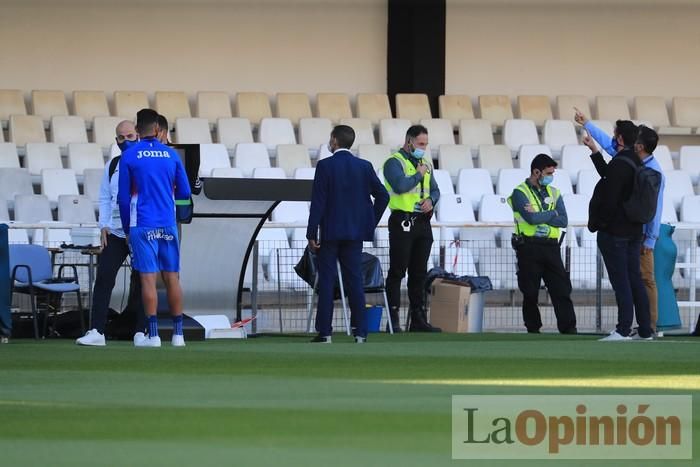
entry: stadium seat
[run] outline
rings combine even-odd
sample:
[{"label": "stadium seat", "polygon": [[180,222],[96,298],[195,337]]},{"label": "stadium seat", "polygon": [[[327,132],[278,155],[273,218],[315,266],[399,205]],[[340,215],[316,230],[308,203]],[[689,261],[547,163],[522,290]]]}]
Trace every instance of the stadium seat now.
[{"label": "stadium seat", "polygon": [[18,147],[27,145],[29,143],[46,143],[46,136],[43,123],[41,117],[32,115],[11,115],[9,123],[9,137],[10,141],[15,143]]},{"label": "stadium seat", "polygon": [[413,124],[418,124],[421,120],[433,118],[432,117],[430,106],[427,95],[425,94],[406,94],[398,93],[395,98],[396,106],[396,116],[397,118],[409,120]]},{"label": "stadium seat", "polygon": [[[563,193],[563,199],[567,213],[568,223],[570,225],[586,226],[588,221],[588,210],[590,201],[590,197],[583,194]],[[573,235],[580,236],[583,229],[587,230],[587,227],[575,227],[575,231],[568,234]]]},{"label": "stadium seat", "polygon": [[344,119],[349,119],[353,118],[349,98],[347,94],[339,93],[319,93],[317,96],[317,116],[321,118],[328,118],[334,125],[339,123]]},{"label": "stadium seat", "polygon": [[1,128],[8,128],[10,117],[12,115],[27,115],[27,110],[22,90],[12,90],[0,89],[0,120]]},{"label": "stadium seat", "polygon": [[177,142],[179,144],[208,144],[212,143],[209,121],[204,118],[192,118],[185,117],[175,119],[175,130]]},{"label": "stadium seat", "polygon": [[348,118],[346,119],[341,119],[339,124],[347,125],[353,128],[355,132],[355,140],[352,146],[353,149],[357,149],[360,145],[369,144],[375,144],[376,142],[371,122],[367,119],[361,118]]},{"label": "stadium seat", "polygon": [[664,145],[658,145],[653,154],[654,158],[658,161],[661,167],[664,172],[671,171],[675,170],[670,150],[668,146]]},{"label": "stadium seat", "polygon": [[282,201],[273,211],[271,217],[272,222],[287,223],[297,223],[297,222],[306,224],[309,216],[309,203],[304,201]]},{"label": "stadium seat", "polygon": [[284,144],[296,144],[296,139],[293,126],[290,120],[281,118],[264,118],[260,121],[259,134],[259,142],[265,144],[270,151],[276,150],[277,145]]},{"label": "stadium seat", "polygon": [[25,168],[0,168],[0,200],[6,202],[10,209],[14,209],[14,200],[16,195],[30,195],[34,193],[30,174]]},{"label": "stadium seat", "polygon": [[59,147],[54,143],[29,143],[26,147],[25,165],[31,175],[40,176],[42,169],[63,169]]},{"label": "stadium seat", "polygon": [[226,147],[222,144],[200,144],[200,156],[199,177],[207,177],[211,176],[212,170],[219,168],[230,168],[231,166],[229,155]]},{"label": "stadium seat", "polygon": [[253,169],[253,178],[258,179],[287,179],[286,175],[283,169],[278,167],[259,167]]},{"label": "stadium seat", "polygon": [[229,96],[226,92],[208,91],[197,92],[196,111],[196,116],[199,118],[206,118],[211,127],[216,123],[219,118],[231,118],[233,115]]},{"label": "stadium seat", "polygon": [[596,96],[597,119],[614,122],[618,120],[631,120],[627,98],[620,96]]},{"label": "stadium seat", "polygon": [[473,153],[481,145],[494,145],[494,139],[492,131],[492,126],[489,121],[481,119],[474,119],[472,120],[461,120],[459,126],[459,144],[466,145],[470,147]]},{"label": "stadium seat", "polygon": [[673,170],[671,171],[664,171],[665,181],[665,185],[664,198],[669,197],[673,202],[674,209],[679,210],[683,196],[692,196],[695,194],[693,188],[690,176],[688,173],[678,170]]},{"label": "stadium seat", "polygon": [[104,148],[108,148],[115,143],[116,131],[117,126],[124,119],[120,117],[95,117],[93,123],[93,142]]},{"label": "stadium seat", "polygon": [[321,160],[333,156],[328,147],[328,144],[324,143],[319,146],[316,152],[316,156],[317,160]]},{"label": "stadium seat", "polygon": [[[614,131],[614,126],[613,122],[605,120],[591,120],[591,123],[597,127],[612,138]],[[581,133],[582,139],[587,133],[586,128],[581,128]],[[596,147],[600,150],[601,148],[597,141],[594,140]],[[604,155],[608,154],[603,151]]]},{"label": "stadium seat", "polygon": [[577,108],[583,112],[589,119],[592,115],[590,108],[588,97],[579,95],[561,95],[556,97],[557,118],[563,120],[573,120],[575,113],[575,108]]},{"label": "stadium seat", "polygon": [[271,167],[266,145],[262,143],[240,143],[235,147],[234,167],[240,169],[245,177],[248,178],[252,177],[254,168],[261,167]]},{"label": "stadium seat", "polygon": [[179,118],[187,118],[191,117],[191,112],[187,96],[184,92],[178,91],[155,91],[155,110],[160,114],[166,117],[169,123],[171,131],[174,126],[174,122]]},{"label": "stadium seat", "polygon": [[549,147],[545,145],[539,144],[525,144],[520,147],[518,152],[519,168],[526,170],[529,174],[531,170],[530,168],[532,160],[539,154],[546,154],[550,156],[552,155]]},{"label": "stadium seat", "polygon": [[308,167],[306,168],[297,168],[294,172],[294,179],[301,180],[313,180],[315,176],[315,168]]},{"label": "stadium seat", "polygon": [[[510,206],[507,202],[507,196],[495,194],[484,194],[481,199],[478,214],[479,221],[485,223],[507,223],[511,224],[510,226],[489,228],[496,237],[500,238],[502,242],[510,242],[510,236],[514,229],[514,217],[513,212]],[[478,235],[481,237],[478,242],[479,252],[478,256],[481,257],[481,249],[484,247],[495,247],[496,245],[482,232],[473,231],[470,235]]]},{"label": "stadium seat", "polygon": [[43,169],[41,172],[41,180],[42,194],[46,196],[53,205],[57,204],[59,195],[69,194],[72,195],[78,195],[79,191],[75,172],[71,169]]},{"label": "stadium seat", "polygon": [[596,170],[590,157],[591,153],[587,146],[575,144],[576,145],[567,145],[562,148],[561,168],[567,170],[571,177],[571,181],[574,185],[578,185],[579,172],[582,170]]},{"label": "stadium seat", "polygon": [[277,166],[283,170],[287,178],[291,178],[295,176],[295,170],[302,168],[311,168],[311,162],[307,147],[301,144],[296,145],[277,145]]},{"label": "stadium seat", "polygon": [[562,148],[567,145],[576,145],[579,143],[576,131],[573,122],[566,120],[547,120],[544,125],[543,136],[543,143],[550,147],[555,158],[559,159],[561,156]]},{"label": "stadium seat", "polygon": [[554,174],[553,179],[552,185],[559,190],[561,194],[574,194],[573,186],[571,181],[571,177],[567,170],[563,169],[556,169]]},{"label": "stadium seat", "polygon": [[270,103],[267,94],[260,92],[241,92],[237,94],[235,104],[236,114],[238,117],[248,119],[251,124],[256,127],[260,125],[262,118],[272,118],[272,113]]},{"label": "stadium seat", "polygon": [[497,183],[498,173],[501,169],[511,169],[514,167],[513,163],[513,159],[509,148],[504,145],[484,144],[479,146],[478,152],[479,150],[478,159],[480,168],[488,170],[493,184]]},{"label": "stadium seat", "polygon": [[700,180],[700,146],[682,146],[679,153],[680,163],[680,169],[690,174],[693,185],[697,185]]},{"label": "stadium seat", "polygon": [[510,99],[508,96],[500,95],[484,95],[479,97],[479,103],[481,118],[490,122],[493,128],[499,129],[503,127],[506,121],[514,118]]},{"label": "stadium seat", "polygon": [[216,132],[217,136],[217,142],[223,144],[229,149],[234,149],[238,143],[252,143],[254,140],[250,121],[245,118],[219,118],[217,122]]},{"label": "stadium seat", "polygon": [[473,168],[473,161],[470,149],[467,145],[443,144],[438,147],[438,164],[440,168],[447,171],[451,176],[453,183],[456,183],[460,169]]},{"label": "stadium seat", "polygon": [[392,150],[388,145],[360,145],[358,151],[358,156],[363,159],[369,161],[376,170],[382,169],[384,164],[392,154]]},{"label": "stadium seat", "polygon": [[478,211],[481,199],[484,194],[493,194],[494,192],[491,176],[486,169],[479,168],[477,169],[463,169],[459,171],[456,193],[465,196],[472,201],[472,211]]},{"label": "stadium seat", "polygon": [[460,125],[460,120],[469,120],[474,119],[474,112],[471,97],[467,95],[441,95],[439,98],[439,117],[450,121],[454,129],[458,129]]},{"label": "stadium seat", "polygon": [[539,128],[544,127],[545,121],[553,119],[552,109],[549,97],[545,96],[529,95],[520,95],[518,99],[519,118],[522,119],[534,121],[536,126]]},{"label": "stadium seat", "polygon": [[[667,188],[664,193],[662,210],[661,221],[663,223],[676,223],[680,220],[676,209],[674,205],[674,201],[673,197],[669,195],[669,191]],[[686,194],[683,198],[688,197],[693,195]]]},{"label": "stadium seat", "polygon": [[114,95],[115,115],[124,119],[130,120],[135,122],[137,112],[142,109],[151,107],[146,93],[142,91],[115,91]]},{"label": "stadium seat", "polygon": [[428,139],[434,155],[436,156],[440,145],[451,145],[455,144],[454,134],[452,124],[448,119],[421,119],[420,124],[426,127],[428,131]]},{"label": "stadium seat", "polygon": [[499,171],[496,187],[496,193],[506,197],[511,195],[514,188],[530,176],[530,171],[526,169],[521,169],[516,168],[512,169],[503,169]]},{"label": "stadium seat", "polygon": [[108,155],[108,160],[110,160],[117,156],[121,155],[121,150],[115,141],[110,147]]},{"label": "stadium seat", "polygon": [[48,127],[48,124],[52,117],[57,116],[65,116],[69,115],[68,109],[64,92],[56,90],[34,90],[32,93],[32,114],[41,118],[45,126]]},{"label": "stadium seat", "polygon": [[58,200],[58,221],[73,224],[80,224],[95,223],[96,219],[95,212],[92,201],[86,196],[82,195],[59,195]]},{"label": "stadium seat", "polygon": [[243,178],[245,177],[242,170],[236,167],[232,167],[228,168],[214,168],[211,173],[211,178]]},{"label": "stadium seat", "polygon": [[74,116],[52,116],[50,125],[51,131],[51,138],[52,142],[58,145],[62,148],[67,148],[69,143],[88,143],[85,122],[82,117]]},{"label": "stadium seat", "polygon": [[79,90],[73,92],[73,96],[74,114],[84,119],[87,125],[91,128],[93,120],[97,117],[108,117],[111,115],[109,109],[107,99],[103,91],[91,91]]},{"label": "stadium seat", "polygon": [[597,172],[594,168],[590,169],[583,169],[579,170],[578,175],[576,186],[577,188],[576,193],[585,195],[591,197],[593,193],[595,186],[600,179],[600,177]]},{"label": "stadium seat", "polygon": [[85,169],[83,173],[83,189],[84,195],[90,199],[94,206],[98,206],[100,193],[100,187],[105,174],[105,168],[101,169]]},{"label": "stadium seat", "polygon": [[513,119],[505,120],[503,131],[503,140],[505,145],[508,146],[512,153],[516,154],[522,145],[535,144],[540,144],[540,143],[535,124],[532,120]]},{"label": "stadium seat", "polygon": [[304,93],[277,93],[276,117],[290,120],[294,127],[298,127],[301,118],[312,118],[311,107],[308,95]]},{"label": "stadium seat", "polygon": [[404,145],[406,138],[406,132],[411,125],[411,121],[406,119],[397,119],[381,119],[379,127],[379,140],[381,144],[389,146],[393,150],[401,147]]},{"label": "stadium seat", "polygon": [[50,222],[54,220],[51,212],[51,208],[49,200],[45,195],[25,194],[17,194],[14,199],[15,221],[29,223]]},{"label": "stadium seat", "polygon": [[441,196],[441,200],[443,194],[454,194],[455,192],[454,186],[449,172],[445,170],[437,169],[438,170],[433,170],[432,174],[437,184],[440,191]]},{"label": "stadium seat", "polygon": [[695,133],[700,126],[700,97],[674,97],[672,101],[672,122],[675,127],[691,127]]},{"label": "stadium seat", "polygon": [[73,170],[78,177],[82,178],[86,169],[103,169],[105,165],[102,150],[99,145],[92,143],[70,143],[68,146],[68,167]]},{"label": "stadium seat", "polygon": [[0,143],[0,168],[20,168],[19,158],[16,145],[13,143]]},{"label": "stadium seat", "polygon": [[437,215],[437,220],[440,222],[445,222],[462,223],[475,222],[474,212],[472,211],[470,201],[466,196],[452,193],[441,193],[440,200],[436,207]]},{"label": "stadium seat", "polygon": [[391,109],[387,94],[361,94],[363,93],[357,95],[357,117],[369,120],[374,126],[378,126],[381,120],[386,119],[391,119],[392,117]]},{"label": "stadium seat", "polygon": [[700,224],[700,195],[689,195],[682,198],[680,213],[680,221],[690,223],[696,223]]},{"label": "stadium seat", "polygon": [[634,101],[635,107],[635,119],[648,122],[657,130],[660,135],[687,135],[692,133],[691,127],[672,127],[669,117],[669,113],[667,108],[665,99],[662,97],[650,97],[635,97]]},{"label": "stadium seat", "polygon": [[317,149],[323,144],[327,144],[330,139],[330,135],[332,128],[331,120],[326,118],[303,118],[299,120],[299,143],[306,146],[311,152],[313,154],[317,153]]}]

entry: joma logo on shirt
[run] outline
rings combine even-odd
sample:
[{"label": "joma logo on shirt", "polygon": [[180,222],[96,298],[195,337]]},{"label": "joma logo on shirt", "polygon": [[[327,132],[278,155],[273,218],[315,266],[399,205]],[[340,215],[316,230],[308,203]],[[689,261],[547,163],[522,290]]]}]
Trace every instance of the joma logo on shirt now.
[{"label": "joma logo on shirt", "polygon": [[143,151],[138,151],[137,154],[137,159],[140,159],[144,157],[161,158],[170,158],[170,155],[168,151],[152,150],[145,150]]},{"label": "joma logo on shirt", "polygon": [[166,241],[170,241],[174,240],[174,236],[165,232],[163,229],[158,229],[156,230],[151,230],[147,232],[147,237],[148,241],[151,241],[161,239]]}]

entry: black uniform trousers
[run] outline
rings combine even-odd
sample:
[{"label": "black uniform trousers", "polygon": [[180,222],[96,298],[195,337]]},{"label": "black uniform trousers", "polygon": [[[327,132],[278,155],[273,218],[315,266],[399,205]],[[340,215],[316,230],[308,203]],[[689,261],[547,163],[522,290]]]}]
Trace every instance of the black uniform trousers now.
[{"label": "black uniform trousers", "polygon": [[[429,215],[393,211],[388,220],[389,234],[389,246],[390,264],[386,282],[387,299],[390,308],[399,308],[401,299],[400,290],[402,280],[408,270],[408,296],[411,309],[419,309],[425,307],[424,292],[424,285],[427,274],[427,263],[431,250],[433,239]],[[402,223],[408,219],[412,219],[410,231],[404,231]]]},{"label": "black uniform trousers", "polygon": [[[93,291],[92,316],[92,327],[104,334],[105,330],[110,300],[118,272],[130,252],[126,240],[109,233],[107,243],[98,258],[97,272]],[[142,303],[140,278],[137,271],[132,269],[127,309],[129,313],[135,313],[136,331],[142,331],[145,327],[145,316]]]},{"label": "black uniform trousers", "polygon": [[572,333],[576,331],[576,318],[571,297],[572,287],[570,278],[563,264],[558,242],[552,239],[539,239],[525,238],[525,242],[517,247],[518,286],[523,295],[522,313],[525,326],[529,332],[538,332],[542,325],[538,303],[540,284],[543,279],[551,298],[557,321],[558,330],[562,333]]}]

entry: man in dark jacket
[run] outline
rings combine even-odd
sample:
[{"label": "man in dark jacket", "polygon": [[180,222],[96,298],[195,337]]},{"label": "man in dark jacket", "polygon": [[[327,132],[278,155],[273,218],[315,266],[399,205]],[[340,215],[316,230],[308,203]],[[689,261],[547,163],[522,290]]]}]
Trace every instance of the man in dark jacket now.
[{"label": "man in dark jacket", "polygon": [[337,274],[336,263],[339,259],[349,298],[356,343],[363,343],[368,335],[365,317],[365,303],[361,265],[361,256],[363,241],[372,241],[376,227],[389,201],[389,196],[370,163],[353,155],[350,150],[355,139],[354,130],[345,124],[334,127],[330,137],[329,149],[334,155],[318,162],[315,175],[306,237],[312,250],[318,250],[319,297],[316,324],[317,335],[311,342],[331,343],[334,290]]},{"label": "man in dark jacket", "polygon": [[601,178],[594,192],[589,211],[589,230],[598,231],[597,242],[607,269],[611,284],[615,292],[618,309],[618,321],[616,329],[601,341],[629,341],[635,312],[639,330],[639,339],[652,340],[649,301],[641,276],[640,257],[643,228],[643,223],[629,221],[622,204],[631,197],[635,181],[635,168],[623,159],[629,159],[638,167],[643,163],[634,150],[638,129],[632,122],[619,120],[616,125],[614,138],[617,144],[617,154],[608,164],[596,147],[593,139],[588,136],[583,141],[592,151],[591,158]]}]

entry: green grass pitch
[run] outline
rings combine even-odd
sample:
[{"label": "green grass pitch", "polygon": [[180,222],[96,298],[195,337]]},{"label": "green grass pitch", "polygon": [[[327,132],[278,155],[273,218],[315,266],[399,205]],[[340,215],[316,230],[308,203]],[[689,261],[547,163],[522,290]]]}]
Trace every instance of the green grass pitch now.
[{"label": "green grass pitch", "polygon": [[109,342],[106,348],[82,348],[67,340],[14,340],[0,348],[0,465],[5,466],[225,466],[441,466],[445,465],[496,466],[698,466],[699,461],[455,461],[451,459],[451,396],[461,394],[509,395],[528,394],[693,394],[695,458],[700,445],[700,338],[668,337],[656,342],[598,343],[595,336],[525,335],[521,334],[429,335],[404,334],[395,336],[371,335],[367,345],[355,345],[347,336],[335,335],[333,345],[308,344],[309,336],[262,337],[240,341],[189,342],[186,348],[137,349],[127,342]]}]

